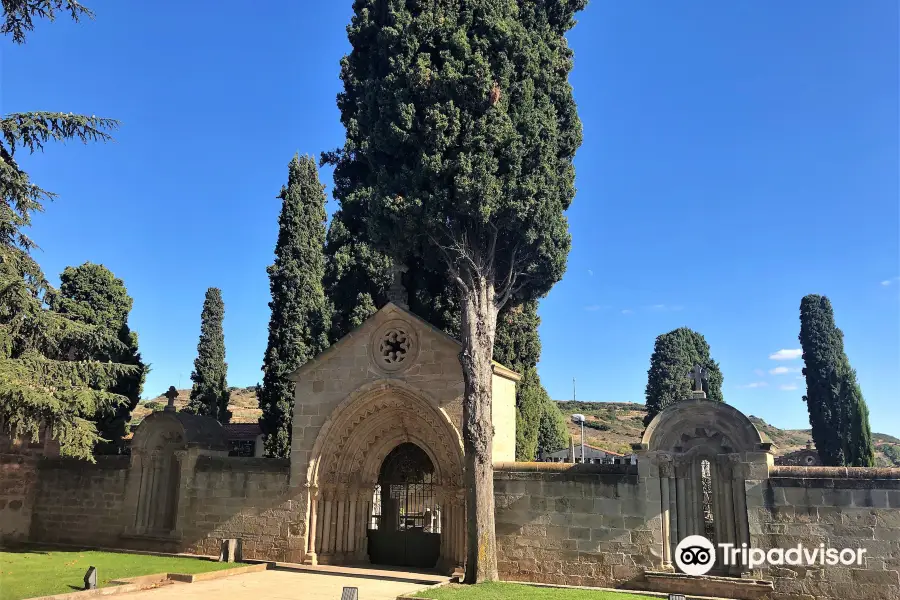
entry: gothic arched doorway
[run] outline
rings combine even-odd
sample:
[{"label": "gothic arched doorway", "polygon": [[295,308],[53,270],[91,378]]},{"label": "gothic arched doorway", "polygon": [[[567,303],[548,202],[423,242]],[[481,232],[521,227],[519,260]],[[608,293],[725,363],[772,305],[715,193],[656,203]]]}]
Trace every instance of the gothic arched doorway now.
[{"label": "gothic arched doorway", "polygon": [[380,564],[421,568],[433,568],[437,564],[441,549],[441,508],[438,504],[434,488],[435,468],[429,456],[416,443],[404,442],[395,447],[384,459],[374,491],[372,516],[368,528],[368,546],[370,562]]}]

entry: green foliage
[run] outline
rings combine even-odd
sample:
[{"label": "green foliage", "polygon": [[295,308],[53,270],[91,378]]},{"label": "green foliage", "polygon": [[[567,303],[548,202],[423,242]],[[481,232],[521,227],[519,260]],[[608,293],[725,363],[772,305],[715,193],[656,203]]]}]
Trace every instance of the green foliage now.
[{"label": "green foliage", "polygon": [[538,451],[547,453],[557,451],[568,446],[570,436],[567,429],[565,418],[555,402],[551,401],[548,397],[543,401],[538,433]]},{"label": "green foliage", "polygon": [[574,196],[574,154],[581,141],[581,127],[568,79],[573,60],[564,35],[574,24],[574,15],[585,5],[585,1],[529,2],[478,0],[465,6],[449,3],[386,3],[358,0],[348,34],[353,51],[341,62],[344,90],[337,99],[347,136],[344,147],[324,157],[335,166],[335,196],[350,213],[365,207],[370,237],[376,247],[394,256],[418,256],[432,272],[452,271],[454,281],[470,289],[482,275],[497,286],[497,307],[513,296],[525,300],[543,295],[562,275],[570,242],[564,212]]},{"label": "green foliage", "polygon": [[608,431],[611,429],[608,424],[597,421],[585,420],[584,427],[601,431]]},{"label": "green foliage", "polygon": [[530,366],[523,374],[521,381],[517,384],[516,395],[516,447],[515,454],[516,460],[526,462],[535,460],[538,454],[539,430],[540,421],[544,411],[544,404],[547,394],[541,384],[536,368]]},{"label": "green foliage", "polygon": [[[539,418],[544,416],[550,432],[563,417],[547,397],[533,368],[539,356],[535,312],[520,325],[508,322],[516,306],[543,295],[562,275],[570,242],[563,213],[574,196],[573,154],[581,141],[581,129],[567,77],[573,61],[564,37],[584,1],[542,3],[482,0],[463,9],[454,4],[390,4],[371,1],[355,2],[353,20],[348,30],[352,51],[342,62],[344,90],[337,101],[347,133],[344,147],[322,158],[335,166],[335,197],[342,203],[329,229],[326,287],[334,303],[333,340],[338,339],[365,315],[386,302],[391,256],[410,267],[405,279],[411,310],[451,335],[460,335],[461,289],[470,300],[476,283],[489,282],[491,310],[500,310],[510,298],[514,308],[499,315],[492,357],[524,375],[517,391],[517,457],[532,457],[537,450]],[[506,325],[518,329],[505,334]]]},{"label": "green foliage", "polygon": [[97,567],[98,586],[102,588],[110,586],[110,581],[119,579],[166,572],[188,574],[216,571],[236,567],[234,563],[212,561],[200,558],[161,556],[95,551],[79,549],[61,550],[51,549],[31,550],[22,549],[13,552],[0,550],[0,564],[4,565],[3,584],[0,588],[0,600],[13,600],[69,593],[83,588],[83,579],[88,565]]},{"label": "green foliage", "polygon": [[149,370],[142,360],[138,348],[138,336],[130,330],[127,321],[133,302],[122,281],[104,266],[88,262],[78,267],[67,267],[60,276],[61,283],[59,292],[52,297],[51,305],[54,310],[76,321],[100,328],[108,335],[116,337],[123,344],[123,350],[115,353],[95,353],[89,358],[102,362],[111,362],[136,366],[137,371],[122,376],[109,387],[107,391],[126,397],[129,401],[97,413],[94,418],[103,441],[96,446],[95,452],[106,454],[120,452],[131,414],[139,402],[144,381]]},{"label": "green foliage", "polygon": [[[32,153],[49,142],[76,139],[84,142],[110,139],[107,131],[118,126],[114,120],[47,111],[8,114],[0,119],[0,290],[0,425],[12,436],[25,435],[35,439],[45,430],[60,443],[62,455],[92,459],[92,451],[99,439],[93,420],[98,413],[116,413],[119,405],[130,403],[128,397],[109,391],[122,377],[140,378],[140,368],[134,365],[95,361],[94,357],[104,355],[111,357],[128,354],[129,348],[102,326],[89,324],[53,310],[50,305],[57,294],[29,253],[36,245],[25,233],[33,213],[42,211],[44,202],[53,198],[52,194],[33,183],[14,158],[17,149],[23,148]],[[0,33],[12,36],[14,42],[23,43],[27,32],[33,30],[35,18],[53,18],[57,11],[68,11],[74,19],[89,13],[72,0],[2,0],[3,20]]]},{"label": "green foliage", "polygon": [[[292,383],[287,378],[293,371],[327,348],[331,318],[323,287],[325,268],[324,252],[326,219],[324,187],[320,182],[315,162],[312,158],[295,156],[289,165],[288,182],[279,195],[283,203],[279,219],[279,232],[275,250],[275,262],[268,269],[272,297],[268,344],[263,365],[264,377],[258,400],[263,413],[260,422],[264,436],[267,456],[289,457],[291,440],[291,425],[294,397]],[[364,297],[340,327],[352,327],[373,306]]]},{"label": "green foliage", "polygon": [[325,251],[326,259],[323,283],[332,308],[329,336],[331,342],[335,342],[360,325],[379,308],[387,302],[387,291],[391,281],[389,270],[391,262],[387,256],[377,251],[366,241],[364,228],[358,219],[354,220],[346,211],[338,210],[333,216],[327,232]]},{"label": "green foliage", "polygon": [[887,466],[896,467],[900,467],[900,447],[894,444],[881,444],[876,448],[884,454],[885,458],[890,464]]},{"label": "green foliage", "polygon": [[149,401],[143,404],[147,409],[154,412],[158,411],[163,410],[166,405],[162,402],[158,401]]},{"label": "green foliage", "polygon": [[[332,219],[327,238],[325,286],[333,307],[331,338],[333,343],[354,328],[359,326],[380,307],[387,303],[391,261],[385,254],[377,252],[366,242],[367,230],[361,228],[361,221],[345,211],[338,211]],[[523,378],[517,385],[516,402],[517,460],[533,460],[539,451],[537,434],[542,413],[558,411],[543,389],[535,367],[540,357],[539,320],[536,300],[516,306],[507,305],[498,317],[493,359],[521,374]],[[453,337],[459,336],[460,311],[456,291],[442,273],[429,272],[420,261],[410,258],[404,282],[409,295],[410,310]]]},{"label": "green foliage", "polygon": [[682,327],[657,337],[651,358],[646,389],[646,404],[647,414],[643,421],[645,425],[649,424],[656,415],[669,405],[690,397],[693,384],[689,374],[695,365],[699,364],[708,371],[707,399],[724,402],[722,391],[723,376],[716,361],[711,358],[710,348],[703,335],[690,329]]},{"label": "green foliage", "polygon": [[201,330],[198,345],[198,355],[194,362],[194,369],[191,375],[193,385],[185,412],[212,417],[223,423],[228,423],[232,415],[228,408],[230,393],[227,384],[227,365],[225,359],[225,347],[223,327],[224,305],[220,288],[209,288],[206,293],[201,316]]},{"label": "green foliage", "polygon": [[34,18],[44,18],[54,21],[58,12],[68,12],[71,18],[77,22],[83,17],[93,18],[93,13],[75,0],[2,0],[3,22],[0,26],[0,34],[5,35],[12,34],[12,38],[15,43],[24,43],[26,32],[34,31]]},{"label": "green foliage", "polygon": [[613,591],[604,591],[593,589],[558,588],[550,587],[537,587],[526,584],[489,582],[476,585],[464,585],[452,584],[417,592],[413,597],[437,600],[651,600],[655,597],[642,594]]},{"label": "green foliage", "polygon": [[867,407],[843,346],[843,332],[836,327],[832,306],[828,297],[813,294],[803,297],[800,306],[800,339],[805,365],[803,372],[807,385],[807,394],[803,397],[808,409],[813,440],[824,464],[828,466],[874,466],[874,452]]}]

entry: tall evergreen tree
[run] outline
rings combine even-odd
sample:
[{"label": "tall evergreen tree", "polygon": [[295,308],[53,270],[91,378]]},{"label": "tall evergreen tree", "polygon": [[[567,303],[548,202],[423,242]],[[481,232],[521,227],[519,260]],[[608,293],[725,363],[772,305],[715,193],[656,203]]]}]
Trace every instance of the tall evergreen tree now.
[{"label": "tall evergreen tree", "polygon": [[207,288],[201,316],[201,330],[198,345],[198,355],[194,362],[194,369],[190,376],[193,383],[188,404],[184,411],[214,418],[223,423],[229,422],[232,414],[228,409],[230,394],[227,384],[227,368],[223,327],[224,305],[220,288]]},{"label": "tall evergreen tree", "polygon": [[[55,196],[33,183],[14,157],[19,148],[33,153],[49,142],[75,139],[84,142],[110,140],[108,131],[118,126],[115,120],[60,112],[25,112],[5,115],[0,120],[0,256],[0,427],[13,436],[26,435],[36,440],[43,430],[60,443],[61,455],[92,459],[92,452],[99,438],[95,424],[90,420],[97,414],[130,402],[126,396],[107,391],[124,376],[138,372],[137,366],[92,360],[99,354],[113,354],[126,351],[122,342],[96,326],[86,324],[49,309],[48,305],[55,292],[30,254],[35,245],[25,232],[34,213]],[[34,29],[34,19],[53,18],[60,12],[67,12],[75,20],[92,13],[73,0],[3,0],[0,34],[11,36],[13,43],[23,44],[27,34]]]},{"label": "tall evergreen tree", "polygon": [[[544,390],[543,404],[546,408],[541,412],[538,430],[538,451],[554,452],[568,447],[570,436],[566,424],[566,420],[556,403],[549,398]],[[542,392],[544,388],[540,388]]]},{"label": "tall evergreen tree", "polygon": [[375,249],[367,240],[365,227],[358,218],[354,218],[346,211],[338,210],[332,217],[327,233],[325,247],[325,266],[323,284],[332,309],[329,336],[331,343],[335,342],[357,327],[379,308],[387,303],[387,294],[391,281],[390,269],[392,262],[385,254]]},{"label": "tall evergreen tree", "polygon": [[[517,306],[507,305],[498,317],[494,359],[522,375],[516,391],[516,460],[533,461],[541,451],[555,451],[566,445],[567,438],[564,418],[555,403],[550,400],[540,381],[536,368],[540,356],[539,323],[536,300]],[[327,235],[325,284],[327,295],[333,302],[331,338],[332,343],[357,326],[387,302],[387,290],[391,281],[390,268],[392,261],[368,242],[368,233],[360,213],[351,216],[339,209],[332,218]],[[407,257],[408,271],[404,277],[411,311],[453,337],[459,337],[460,312],[457,292],[442,273],[431,272],[413,257]],[[565,437],[549,436],[539,438],[538,432],[541,419],[561,423]],[[550,445],[539,445],[539,439]]]},{"label": "tall evergreen tree", "polygon": [[293,386],[286,376],[328,347],[328,335],[331,320],[323,289],[325,266],[324,253],[326,216],[324,186],[320,183],[315,162],[312,158],[295,156],[289,164],[287,185],[283,187],[279,196],[282,201],[274,264],[268,268],[272,298],[268,343],[263,366],[264,375],[259,401],[262,412],[260,423],[265,439],[265,447],[268,456],[285,457],[290,456],[291,424],[294,398]]},{"label": "tall evergreen tree", "polygon": [[669,405],[690,397],[693,384],[688,374],[697,363],[707,370],[708,378],[707,399],[724,402],[722,391],[723,376],[716,361],[710,356],[710,348],[703,335],[688,328],[682,327],[657,337],[651,358],[646,389],[646,404],[647,412],[643,424],[648,425],[656,415]]},{"label": "tall evergreen tree", "polygon": [[803,397],[809,413],[813,439],[823,463],[830,466],[874,466],[874,453],[866,404],[843,347],[843,332],[836,327],[832,305],[827,297],[813,294],[803,297],[800,306],[800,339],[805,365],[803,372],[807,385],[807,394]]},{"label": "tall evergreen tree", "polygon": [[67,267],[60,276],[61,283],[59,293],[53,297],[52,308],[62,315],[82,323],[102,329],[106,335],[117,338],[123,345],[122,352],[94,354],[91,358],[100,362],[112,362],[135,366],[138,371],[122,375],[107,391],[127,397],[129,402],[113,407],[109,407],[95,415],[98,432],[103,439],[95,448],[95,452],[103,454],[117,453],[121,451],[131,413],[139,402],[143,384],[149,369],[142,361],[138,348],[138,335],[129,328],[128,318],[133,302],[123,282],[104,266],[88,262],[76,267]]},{"label": "tall evergreen tree", "polygon": [[346,132],[344,148],[325,157],[335,166],[335,193],[343,209],[368,204],[368,226],[374,246],[399,260],[411,256],[423,262],[429,272],[446,272],[457,291],[464,382],[463,429],[468,497],[468,534],[467,583],[497,579],[493,492],[491,401],[491,370],[498,313],[509,302],[518,304],[543,296],[562,276],[570,243],[564,214],[574,196],[574,154],[581,141],[581,129],[568,77],[573,60],[564,37],[586,0],[473,0],[465,3],[412,1],[356,0],[348,32],[352,50],[342,63],[343,92],[337,100]]}]

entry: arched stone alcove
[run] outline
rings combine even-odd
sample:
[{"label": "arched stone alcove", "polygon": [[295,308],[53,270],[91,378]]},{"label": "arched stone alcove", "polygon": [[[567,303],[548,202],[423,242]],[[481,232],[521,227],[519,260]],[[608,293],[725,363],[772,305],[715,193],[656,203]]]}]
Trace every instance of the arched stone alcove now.
[{"label": "arched stone alcove", "polygon": [[176,540],[180,537],[181,525],[179,521],[180,501],[185,482],[187,469],[199,450],[219,452],[227,456],[228,446],[224,430],[216,419],[172,411],[158,411],[148,416],[137,429],[132,444],[131,460],[128,491],[126,502],[133,516],[129,521],[125,532],[126,536]]},{"label": "arched stone alcove", "polygon": [[444,412],[423,392],[398,381],[383,381],[363,386],[344,400],[332,413],[316,439],[307,476],[310,493],[308,556],[311,561],[329,564],[365,563],[369,561],[368,531],[378,525],[372,514],[378,500],[379,475],[386,458],[402,444],[413,444],[425,454],[433,472],[428,476],[429,493],[433,493],[434,503],[440,514],[440,550],[437,568],[448,569],[463,564],[465,554],[462,444],[459,435]]},{"label": "arched stone alcove", "polygon": [[[645,457],[656,467],[651,476],[659,476],[662,521],[663,563],[671,565],[676,547],[680,540],[691,535],[703,535],[715,544],[732,544],[737,547],[750,542],[746,498],[746,481],[763,477],[772,461],[771,445],[744,414],[728,404],[699,398],[677,402],[661,411],[647,427],[640,445]],[[740,565],[725,565],[719,549],[715,574],[739,576],[742,570]]]}]

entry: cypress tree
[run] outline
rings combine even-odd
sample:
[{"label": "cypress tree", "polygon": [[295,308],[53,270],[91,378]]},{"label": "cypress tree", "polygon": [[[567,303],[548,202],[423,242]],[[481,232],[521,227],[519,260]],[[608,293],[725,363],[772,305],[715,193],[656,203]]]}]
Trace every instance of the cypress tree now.
[{"label": "cypress tree", "polygon": [[[498,317],[493,359],[523,375],[516,388],[516,459],[523,461],[534,460],[541,451],[555,451],[565,446],[568,440],[564,417],[541,384],[536,368],[541,349],[538,328],[540,324],[536,300],[519,305],[507,305]],[[389,257],[372,247],[359,212],[351,218],[346,211],[338,210],[332,218],[326,244],[326,289],[333,304],[331,336],[332,343],[356,327],[387,302],[387,290],[391,281]],[[459,336],[460,312],[455,291],[442,273],[431,272],[412,256],[406,259],[409,269],[404,278],[411,311],[454,338]],[[545,427],[547,435],[539,438],[539,428],[542,420],[555,425]],[[560,428],[555,424],[561,424],[562,436],[556,435]]]},{"label": "cypress tree", "polygon": [[359,325],[387,302],[387,292],[391,282],[390,269],[392,262],[386,255],[376,250],[367,242],[364,224],[346,211],[338,209],[332,217],[327,233],[325,248],[325,266],[323,285],[332,308],[329,336],[331,343],[335,342]]},{"label": "cypress tree", "polygon": [[325,265],[324,253],[326,216],[324,186],[320,183],[315,162],[312,158],[295,156],[289,164],[287,185],[283,187],[279,196],[282,201],[274,263],[268,269],[272,299],[269,305],[271,312],[268,343],[263,366],[264,375],[259,401],[262,412],[260,423],[264,435],[267,456],[289,457],[291,441],[291,424],[294,400],[293,385],[285,377],[326,348],[331,320],[323,289]]},{"label": "cypress tree", "polygon": [[67,267],[60,276],[61,283],[59,292],[53,299],[52,305],[54,310],[74,320],[102,329],[108,336],[117,338],[124,346],[120,352],[93,353],[90,358],[102,362],[111,362],[136,366],[137,372],[122,374],[107,391],[124,396],[129,401],[114,407],[107,407],[95,416],[99,435],[104,439],[95,448],[95,452],[103,454],[117,453],[121,451],[123,441],[132,412],[139,402],[143,384],[149,369],[142,361],[138,348],[138,335],[129,328],[128,318],[133,302],[122,280],[118,278],[105,266],[87,262],[77,267]]},{"label": "cypress tree", "polygon": [[[60,454],[93,460],[92,452],[99,439],[93,418],[130,401],[126,396],[110,391],[122,377],[139,373],[139,367],[110,361],[100,362],[92,357],[104,354],[113,355],[127,351],[121,341],[100,327],[82,322],[53,310],[49,305],[56,293],[31,255],[35,243],[25,234],[33,213],[42,211],[44,204],[55,196],[33,183],[14,157],[18,149],[33,153],[52,141],[79,140],[83,142],[110,140],[109,131],[118,127],[116,120],[61,112],[34,111],[8,114],[0,118],[0,288],[0,393],[0,427],[11,436],[27,436],[36,441],[44,430],[60,444]],[[54,18],[58,12],[67,12],[75,20],[92,14],[74,0],[23,0],[3,3],[0,34],[11,36],[13,42],[21,44],[33,29],[35,18]]]},{"label": "cypress tree", "polygon": [[568,447],[570,436],[566,424],[566,420],[556,402],[552,401],[541,386],[543,392],[542,405],[538,429],[538,439],[537,443],[538,451],[554,452]]},{"label": "cypress tree", "polygon": [[832,306],[828,297],[813,294],[803,297],[800,306],[800,339],[805,364],[803,371],[807,385],[807,394],[803,397],[809,413],[813,439],[823,463],[830,466],[874,466],[874,453],[866,404],[843,347],[843,332],[836,327]]},{"label": "cypress tree", "polygon": [[564,212],[574,198],[574,155],[581,142],[581,127],[568,77],[574,61],[565,37],[586,0],[474,0],[467,3],[369,0],[357,0],[348,33],[352,50],[342,63],[344,90],[337,99],[346,133],[344,147],[324,157],[335,166],[335,194],[344,208],[366,204],[373,245],[394,258],[416,257],[433,273],[444,272],[455,289],[460,313],[461,361],[465,386],[462,429],[466,463],[468,532],[467,583],[497,579],[492,467],[491,370],[498,314],[508,303],[519,304],[543,296],[563,274],[570,243]]},{"label": "cypress tree", "polygon": [[697,363],[705,368],[708,374],[707,399],[724,402],[722,391],[723,376],[716,361],[711,358],[710,348],[703,335],[688,328],[682,327],[657,337],[648,372],[648,381],[645,392],[647,413],[643,424],[648,425],[656,415],[669,405],[690,397],[693,385],[689,373]]},{"label": "cypress tree", "polygon": [[227,423],[232,416],[228,408],[230,393],[227,386],[227,365],[225,359],[225,347],[223,327],[224,307],[220,288],[209,288],[206,293],[201,316],[201,330],[198,345],[198,355],[194,362],[194,369],[190,376],[193,384],[186,412],[212,417],[223,423]]}]

